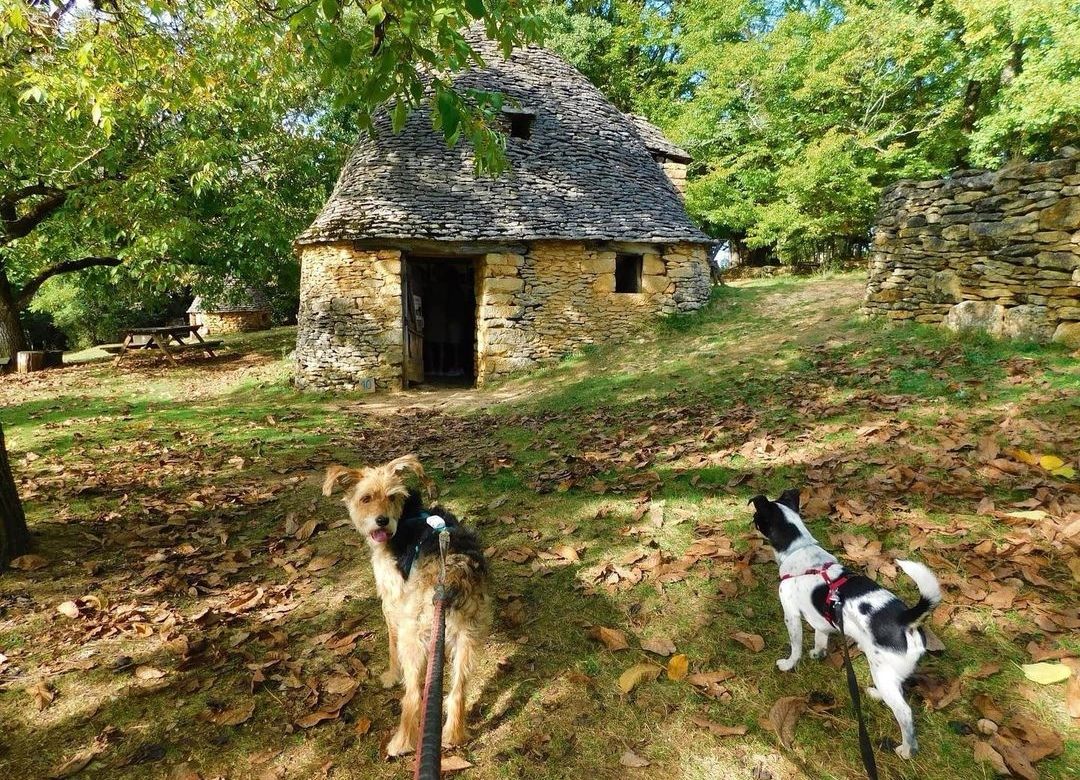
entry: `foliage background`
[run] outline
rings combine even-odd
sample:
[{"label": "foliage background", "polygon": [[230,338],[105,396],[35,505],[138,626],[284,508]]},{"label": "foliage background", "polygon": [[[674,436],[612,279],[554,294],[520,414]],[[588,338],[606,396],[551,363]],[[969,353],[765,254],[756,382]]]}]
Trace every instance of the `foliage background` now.
[{"label": "foliage background", "polygon": [[623,108],[650,116],[697,159],[687,195],[691,212],[712,234],[773,253],[783,261],[815,263],[866,241],[881,188],[901,178],[931,179],[957,167],[998,166],[1013,158],[1044,158],[1080,137],[1080,3],[1064,0],[685,0],[607,0],[561,4],[550,10],[551,42]]},{"label": "foliage background", "polygon": [[[490,96],[453,94],[442,75],[471,61],[458,31],[477,18],[505,44],[541,35],[623,109],[648,116],[695,156],[686,200],[691,213],[710,233],[744,251],[804,266],[845,259],[865,246],[881,189],[900,178],[933,178],[958,167],[998,166],[1013,158],[1045,158],[1080,138],[1080,3],[1070,0],[582,0],[517,3],[471,0],[439,6],[418,0],[381,3],[281,0],[271,8],[222,0],[173,0],[169,3],[122,0],[110,8],[171,12],[110,17],[107,24],[72,21],[62,44],[20,55],[29,33],[14,21],[25,0],[0,0],[0,30],[6,58],[0,85],[1,190],[40,178],[73,190],[66,203],[31,235],[0,249],[0,258],[16,286],[49,265],[85,255],[118,255],[121,266],[53,277],[30,304],[41,320],[52,319],[76,344],[113,338],[123,324],[159,320],[192,291],[230,276],[267,289],[288,313],[299,273],[289,244],[320,207],[352,142],[379,103],[388,103],[397,116],[428,98],[447,141],[472,143],[483,167],[498,169],[500,141],[482,121],[497,103]],[[431,95],[418,88],[423,72],[440,74]]]}]

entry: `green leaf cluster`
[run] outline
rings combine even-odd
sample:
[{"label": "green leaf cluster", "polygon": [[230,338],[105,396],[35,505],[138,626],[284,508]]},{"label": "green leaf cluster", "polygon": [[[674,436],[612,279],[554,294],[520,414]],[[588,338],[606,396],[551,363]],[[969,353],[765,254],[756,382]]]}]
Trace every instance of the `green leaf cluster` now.
[{"label": "green leaf cluster", "polygon": [[614,1],[556,3],[547,12],[552,31],[548,39],[624,109],[646,114],[696,157],[687,194],[688,209],[714,235],[773,252],[785,261],[802,261],[833,241],[866,241],[881,188],[898,179],[935,177],[957,167],[996,166],[1013,157],[1046,157],[1080,138],[1080,3],[1072,0],[684,0],[680,3]]}]

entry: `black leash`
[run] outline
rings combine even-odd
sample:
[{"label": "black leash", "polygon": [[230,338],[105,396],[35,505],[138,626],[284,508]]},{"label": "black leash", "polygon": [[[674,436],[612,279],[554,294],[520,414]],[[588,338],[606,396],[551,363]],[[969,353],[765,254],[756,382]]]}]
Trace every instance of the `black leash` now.
[{"label": "black leash", "polygon": [[445,640],[445,587],[441,582],[435,588],[432,637],[429,652],[420,724],[420,741],[413,780],[439,780],[441,773],[442,690]]},{"label": "black leash", "polygon": [[867,773],[869,780],[878,780],[878,773],[872,744],[869,737],[862,711],[859,687],[852,665],[848,647],[848,639],[844,630],[842,605],[838,602],[834,608],[835,622],[840,632],[848,687],[854,714],[857,720],[859,732],[859,744],[862,761]]},{"label": "black leash", "polygon": [[441,773],[442,690],[445,647],[445,610],[446,601],[445,572],[446,556],[449,544],[449,531],[441,517],[430,517],[427,522],[439,536],[440,572],[433,599],[432,632],[429,645],[427,670],[422,700],[422,708],[420,722],[420,737],[414,771],[414,780],[439,780]]}]

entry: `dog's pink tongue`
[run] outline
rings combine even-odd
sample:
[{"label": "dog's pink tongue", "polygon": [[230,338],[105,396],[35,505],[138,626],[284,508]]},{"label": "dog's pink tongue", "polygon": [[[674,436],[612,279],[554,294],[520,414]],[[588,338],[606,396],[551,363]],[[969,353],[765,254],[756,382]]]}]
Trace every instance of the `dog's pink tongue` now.
[{"label": "dog's pink tongue", "polygon": [[388,540],[389,536],[388,532],[383,529],[377,529],[371,532],[370,536],[372,540],[378,543],[384,543]]}]

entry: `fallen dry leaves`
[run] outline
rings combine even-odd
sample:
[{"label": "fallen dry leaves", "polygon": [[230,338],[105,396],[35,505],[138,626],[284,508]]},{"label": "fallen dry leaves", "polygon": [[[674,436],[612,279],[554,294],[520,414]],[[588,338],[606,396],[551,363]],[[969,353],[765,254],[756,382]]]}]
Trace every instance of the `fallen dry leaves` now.
[{"label": "fallen dry leaves", "polygon": [[761,652],[765,646],[764,640],[760,635],[743,632],[742,631],[733,633],[732,638],[737,642],[745,647],[755,653]]},{"label": "fallen dry leaves", "polygon": [[637,754],[632,750],[628,749],[621,754],[619,762],[622,766],[633,768],[641,768],[649,766],[650,762]]},{"label": "fallen dry leaves", "polygon": [[630,648],[625,633],[619,630],[601,626],[594,626],[589,631],[589,636],[594,639],[603,643],[608,650],[613,652]]},{"label": "fallen dry leaves", "polygon": [[790,747],[794,738],[795,727],[800,717],[807,709],[808,701],[805,697],[795,696],[779,698],[772,706],[768,715],[768,725],[777,735],[783,747]]},{"label": "fallen dry leaves", "polygon": [[666,669],[668,679],[678,682],[686,678],[689,670],[689,658],[684,654],[678,654],[670,657]]},{"label": "fallen dry leaves", "polygon": [[634,665],[622,673],[617,682],[617,688],[624,694],[628,694],[643,682],[656,680],[664,670],[663,667],[649,663],[639,663]]},{"label": "fallen dry leaves", "polygon": [[463,771],[472,767],[472,763],[462,757],[450,755],[442,757],[440,769],[442,773],[451,773]]},{"label": "fallen dry leaves", "polygon": [[67,758],[51,771],[49,777],[54,780],[70,777],[82,771],[98,756],[104,753],[113,741],[119,737],[119,731],[110,725],[94,738],[88,746],[77,751]]},{"label": "fallen dry leaves", "polygon": [[664,637],[654,637],[641,641],[641,649],[654,654],[666,657],[675,653],[677,648],[671,639]]},{"label": "fallen dry leaves", "polygon": [[743,736],[749,731],[745,725],[729,726],[719,724],[704,718],[694,717],[691,722],[700,727],[706,729],[714,735],[718,737]]},{"label": "fallen dry leaves", "polygon": [[234,705],[224,707],[216,711],[210,710],[205,713],[205,720],[220,726],[235,726],[244,723],[252,717],[255,709],[255,699],[251,699]]}]

